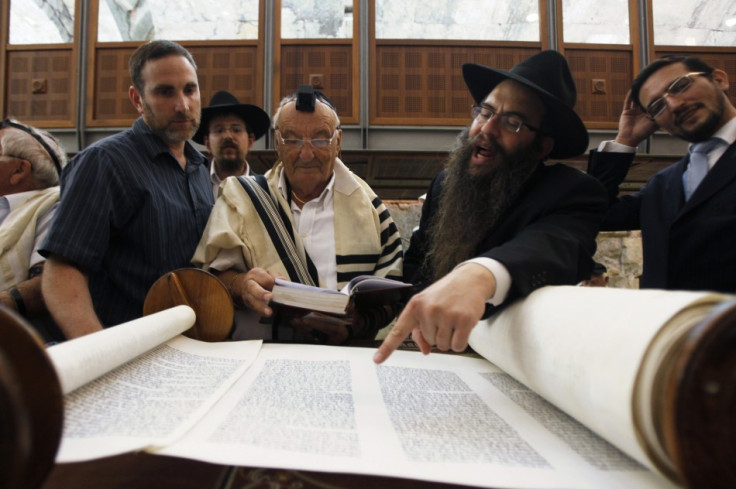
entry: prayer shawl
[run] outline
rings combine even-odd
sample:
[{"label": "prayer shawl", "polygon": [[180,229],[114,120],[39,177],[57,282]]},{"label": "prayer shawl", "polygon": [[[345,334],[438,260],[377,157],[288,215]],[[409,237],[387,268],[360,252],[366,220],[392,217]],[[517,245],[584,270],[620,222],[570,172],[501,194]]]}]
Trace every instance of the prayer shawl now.
[{"label": "prayer shawl", "polygon": [[0,225],[0,290],[4,290],[28,279],[30,260],[33,253],[36,234],[36,223],[59,199],[59,187],[55,186],[40,191],[26,200],[23,204],[11,212]]},{"label": "prayer shawl", "polygon": [[[335,164],[334,214],[335,243],[338,287],[341,288],[355,276],[363,274],[402,279],[403,254],[399,232],[386,207],[369,186],[337,159]],[[238,178],[228,178],[222,186],[201,240],[192,261],[195,265],[207,269],[222,249],[239,249],[248,268],[262,267],[290,278],[290,276],[251,199]],[[308,263],[306,252],[300,238],[295,232],[289,203],[278,188],[283,166],[279,161],[266,175],[270,195],[276,203],[282,217],[289,221],[283,223],[291,235],[296,252],[304,262]],[[252,178],[248,183],[252,186],[258,185]],[[324,287],[323,280],[319,277],[318,284]]]}]

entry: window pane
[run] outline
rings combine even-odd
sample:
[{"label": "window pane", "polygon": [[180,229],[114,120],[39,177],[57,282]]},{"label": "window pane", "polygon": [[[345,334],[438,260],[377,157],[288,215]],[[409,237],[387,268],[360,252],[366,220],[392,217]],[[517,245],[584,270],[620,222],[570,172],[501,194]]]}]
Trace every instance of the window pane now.
[{"label": "window pane", "polygon": [[659,45],[692,46],[736,46],[736,0],[653,0],[654,44]]},{"label": "window pane", "polygon": [[376,38],[381,39],[415,39],[539,41],[539,17],[538,0],[435,0],[430,3],[425,0],[376,0]]},{"label": "window pane", "polygon": [[628,0],[609,0],[605,2],[592,2],[576,0],[563,0],[563,37],[565,42],[605,44],[621,44],[626,45],[630,44],[628,14],[629,10]]},{"label": "window pane", "polygon": [[98,40],[102,42],[143,41],[156,39],[185,40],[213,40],[258,39],[258,0],[221,0],[217,2],[169,0],[139,0],[135,3],[128,0],[99,0]]},{"label": "window pane", "polygon": [[72,43],[74,32],[74,6],[75,0],[58,0],[54,1],[32,0],[10,0],[10,19],[9,44],[47,44]]},{"label": "window pane", "polygon": [[285,39],[320,39],[353,38],[353,0],[283,0],[281,12],[281,37]]}]

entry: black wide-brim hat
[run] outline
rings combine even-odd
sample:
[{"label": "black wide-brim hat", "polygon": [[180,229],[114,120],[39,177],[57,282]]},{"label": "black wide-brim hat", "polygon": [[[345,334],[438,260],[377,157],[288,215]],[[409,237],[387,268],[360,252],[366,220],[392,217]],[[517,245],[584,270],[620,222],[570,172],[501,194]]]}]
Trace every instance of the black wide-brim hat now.
[{"label": "black wide-brim hat", "polygon": [[552,50],[545,50],[526,59],[507,71],[469,63],[462,66],[463,77],[475,102],[479,104],[484,101],[488,94],[501,82],[509,79],[519,83],[534,91],[541,98],[547,109],[548,126],[545,132],[554,138],[555,144],[548,157],[562,159],[580,155],[587,150],[589,141],[588,132],[581,119],[574,110],[577,95],[575,83],[566,60],[559,52]]},{"label": "black wide-brim hat", "polygon": [[256,140],[263,136],[268,130],[270,126],[270,118],[267,113],[257,106],[248,104],[241,104],[235,96],[225,90],[221,90],[214,94],[210,101],[209,106],[202,109],[201,120],[200,126],[192,138],[192,140],[200,144],[204,144],[204,137],[208,133],[210,120],[215,116],[222,113],[230,113],[238,115],[243,119],[254,136]]}]

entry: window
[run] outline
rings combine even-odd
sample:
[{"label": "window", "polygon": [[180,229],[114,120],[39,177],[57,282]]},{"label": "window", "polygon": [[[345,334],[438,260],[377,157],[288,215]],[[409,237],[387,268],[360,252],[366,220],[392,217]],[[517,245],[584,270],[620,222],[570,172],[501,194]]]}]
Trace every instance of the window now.
[{"label": "window", "polygon": [[9,44],[49,44],[72,43],[74,39],[74,8],[75,0],[63,0],[55,2],[48,2],[40,0],[10,0],[10,19]]},{"label": "window", "polygon": [[281,11],[281,38],[286,39],[344,39],[353,37],[353,0],[283,0]]},{"label": "window", "polygon": [[253,40],[258,38],[258,0],[221,0],[215,3],[201,1],[197,2],[180,2],[182,8],[173,8],[169,5],[177,2],[162,2],[158,0],[139,0],[133,7],[130,2],[119,0],[99,0],[98,40],[102,42],[143,41],[156,39],[185,40],[222,40],[245,39]]},{"label": "window", "polygon": [[376,39],[426,39],[461,40],[540,41],[538,0],[435,0],[430,9],[426,0],[376,0],[375,14]]},{"label": "window", "polygon": [[629,5],[628,0],[609,0],[605,2],[582,2],[578,0],[563,0],[563,37],[565,42],[578,43],[607,44],[619,44],[626,45],[630,44],[629,27]]},{"label": "window", "polygon": [[654,41],[655,45],[692,46],[726,46],[731,47],[736,45],[736,1],[730,0],[715,1],[705,0],[653,0],[653,13]]}]

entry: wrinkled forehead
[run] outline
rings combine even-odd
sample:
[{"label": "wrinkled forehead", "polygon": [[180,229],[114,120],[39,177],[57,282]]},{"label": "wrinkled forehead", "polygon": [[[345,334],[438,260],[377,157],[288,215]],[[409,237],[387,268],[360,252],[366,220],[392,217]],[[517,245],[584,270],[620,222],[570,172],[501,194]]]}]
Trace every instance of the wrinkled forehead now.
[{"label": "wrinkled forehead", "polygon": [[283,106],[279,115],[278,124],[278,129],[283,133],[304,134],[302,135],[310,136],[317,132],[323,132],[326,134],[332,134],[337,127],[337,121],[334,111],[327,105],[318,101],[313,112],[300,111],[296,110],[296,101],[291,101]]}]

